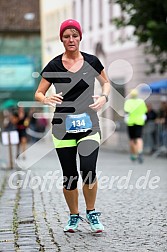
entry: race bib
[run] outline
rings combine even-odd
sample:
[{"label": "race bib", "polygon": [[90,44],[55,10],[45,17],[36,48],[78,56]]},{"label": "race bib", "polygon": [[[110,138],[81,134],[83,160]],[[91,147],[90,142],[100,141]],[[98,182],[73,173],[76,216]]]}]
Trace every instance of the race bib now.
[{"label": "race bib", "polygon": [[83,114],[73,115],[67,115],[65,123],[66,123],[66,132],[71,133],[85,132],[91,129],[92,127],[92,122],[89,115],[86,113],[81,113]]}]

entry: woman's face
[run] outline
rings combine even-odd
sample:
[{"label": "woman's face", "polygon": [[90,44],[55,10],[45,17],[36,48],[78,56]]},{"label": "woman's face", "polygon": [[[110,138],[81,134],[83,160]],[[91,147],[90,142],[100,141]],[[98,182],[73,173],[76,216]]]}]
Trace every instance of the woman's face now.
[{"label": "woman's face", "polygon": [[62,41],[66,51],[71,51],[71,52],[79,50],[80,38],[79,32],[77,30],[73,29],[66,29],[63,34],[62,39]]}]

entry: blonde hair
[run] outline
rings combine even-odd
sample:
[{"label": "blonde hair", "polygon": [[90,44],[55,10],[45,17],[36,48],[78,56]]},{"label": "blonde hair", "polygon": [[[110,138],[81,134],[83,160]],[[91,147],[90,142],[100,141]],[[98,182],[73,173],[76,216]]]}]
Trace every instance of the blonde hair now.
[{"label": "blonde hair", "polygon": [[138,95],[138,91],[136,89],[132,89],[130,92],[131,99],[132,98],[136,98]]}]

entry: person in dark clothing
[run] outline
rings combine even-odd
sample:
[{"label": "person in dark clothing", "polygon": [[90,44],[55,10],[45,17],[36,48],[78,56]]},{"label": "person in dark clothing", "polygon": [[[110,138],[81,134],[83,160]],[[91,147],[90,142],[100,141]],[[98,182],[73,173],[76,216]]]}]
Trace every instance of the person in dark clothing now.
[{"label": "person in dark clothing", "polygon": [[[60,38],[66,51],[62,54],[57,56],[46,65],[41,74],[43,77],[36,92],[35,96],[37,100],[47,105],[56,106],[56,108],[52,122],[53,141],[62,167],[64,180],[63,187],[63,192],[70,211],[70,217],[67,225],[64,229],[65,232],[76,232],[80,218],[78,208],[78,194],[77,183],[79,175],[77,170],[76,157],[78,152],[80,160],[80,169],[83,182],[83,192],[86,204],[86,216],[93,232],[102,232],[104,228],[98,217],[101,214],[95,210],[95,203],[97,190],[96,167],[96,163],[98,154],[100,139],[100,128],[97,113],[107,101],[110,90],[110,84],[104,71],[104,67],[96,56],[88,54],[79,50],[79,45],[82,38],[82,32],[80,24],[75,20],[70,19],[63,22],[60,27]],[[94,95],[94,89],[95,79],[98,79],[101,85],[102,95]],[[45,96],[48,89],[53,83],[56,89],[56,94],[49,96]]]},{"label": "person in dark clothing", "polygon": [[144,146],[147,151],[147,148],[149,153],[153,153],[156,149],[157,142],[156,135],[156,125],[155,121],[157,117],[157,115],[156,111],[152,108],[152,104],[150,103],[145,104],[147,105],[146,122],[144,128]]},{"label": "person in dark clothing", "polygon": [[23,159],[25,159],[26,158],[25,153],[24,153],[27,147],[28,138],[26,130],[29,124],[29,118],[27,116],[26,111],[25,113],[24,108],[20,107],[18,109],[18,119],[17,128],[19,135],[19,139],[20,141],[18,145],[17,153],[17,157],[19,157],[20,154],[23,153]]}]

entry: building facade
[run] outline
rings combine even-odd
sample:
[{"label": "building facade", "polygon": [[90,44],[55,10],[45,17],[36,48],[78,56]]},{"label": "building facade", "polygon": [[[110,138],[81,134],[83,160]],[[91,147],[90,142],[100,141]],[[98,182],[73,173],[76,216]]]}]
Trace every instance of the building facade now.
[{"label": "building facade", "polygon": [[61,43],[59,39],[59,28],[62,21],[72,16],[72,10],[71,1],[67,0],[56,1],[48,0],[42,0],[40,1],[41,19],[41,28],[42,48],[42,57],[43,65],[44,65],[51,59],[62,52],[63,52],[63,48]]},{"label": "building facade", "polygon": [[39,6],[39,0],[32,0],[28,1],[24,0],[21,1],[17,0],[10,1],[10,4],[4,0],[1,0],[0,5],[0,14],[1,18],[0,27],[0,73],[1,71],[0,80],[0,102],[3,103],[6,99],[25,100],[34,100],[34,90],[36,89],[38,80],[32,77],[32,72],[38,72],[41,68],[41,48],[40,29]]},{"label": "building facade", "polygon": [[[143,48],[138,46],[135,39],[132,34],[133,34],[134,27],[128,27],[119,29],[113,24],[112,19],[122,15],[119,5],[114,3],[114,1],[102,0],[63,0],[59,1],[45,0],[41,0],[41,7],[42,40],[43,46],[43,63],[44,65],[52,58],[63,51],[62,45],[59,39],[59,28],[62,21],[69,18],[74,18],[80,22],[83,30],[83,39],[81,42],[81,50],[97,55],[104,65],[107,73],[112,85],[114,92],[111,92],[110,104],[111,108],[106,115],[115,120],[122,120],[122,116],[119,116],[123,113],[121,105],[119,106],[120,101],[118,98],[118,93],[124,97],[128,94],[131,89],[142,83],[149,83],[162,77],[157,74],[147,75],[146,72],[149,68],[145,61],[145,57],[143,52]],[[157,100],[157,97],[150,96],[152,100]],[[131,39],[127,41],[127,37]]]}]

